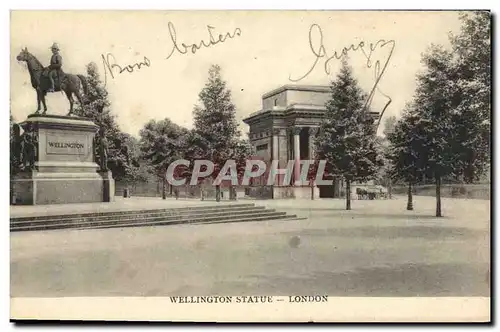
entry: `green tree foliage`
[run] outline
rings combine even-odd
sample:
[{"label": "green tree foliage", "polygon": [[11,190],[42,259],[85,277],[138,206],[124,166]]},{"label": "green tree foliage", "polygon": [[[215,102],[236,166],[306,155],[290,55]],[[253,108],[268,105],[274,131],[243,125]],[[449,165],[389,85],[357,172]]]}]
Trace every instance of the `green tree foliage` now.
[{"label": "green tree foliage", "polygon": [[[232,150],[237,145],[240,134],[235,115],[235,106],[231,100],[231,91],[227,88],[227,84],[222,78],[220,73],[221,69],[218,65],[213,65],[209,70],[209,77],[205,86],[199,94],[199,98],[201,102],[201,106],[196,105],[193,113],[194,117],[194,131],[200,136],[201,142],[200,143],[206,147],[206,157],[216,156],[224,160],[232,154]],[[219,160],[213,160],[214,163]]]},{"label": "green tree foliage", "polygon": [[[442,216],[441,205],[441,184],[443,179],[455,178],[467,182],[475,181],[487,170],[490,159],[490,87],[490,14],[486,11],[461,14],[462,28],[458,36],[450,36],[452,51],[445,50],[442,46],[432,44],[422,58],[425,70],[417,76],[417,87],[413,100],[413,109],[406,114],[397,126],[394,136],[391,140],[393,147],[396,172],[403,177],[408,177],[408,170],[417,170],[419,174],[434,179],[436,186],[436,216]],[[415,181],[417,177],[413,176],[410,180]],[[419,164],[414,165],[416,158]]]},{"label": "green tree foliage", "polygon": [[239,184],[242,180],[243,179],[246,167],[247,160],[256,152],[248,139],[241,139],[237,141],[236,146],[233,153],[232,159],[236,161],[236,165],[237,169]]},{"label": "green tree foliage", "polygon": [[421,58],[426,70],[417,76],[417,87],[414,99],[414,105],[416,112],[414,121],[418,123],[418,127],[424,127],[425,131],[422,137],[424,141],[422,151],[417,150],[418,154],[422,153],[422,160],[426,161],[427,176],[434,178],[436,185],[436,216],[441,216],[441,201],[440,192],[442,179],[449,176],[456,176],[458,171],[458,157],[455,144],[460,144],[455,133],[457,129],[453,114],[454,107],[460,97],[454,86],[454,77],[456,73],[451,65],[453,55],[439,46],[433,44]]},{"label": "green tree foliage", "polygon": [[377,157],[377,152],[375,136],[374,119],[364,107],[367,96],[361,89],[358,84],[346,59],[343,59],[341,69],[335,80],[331,84],[332,95],[326,106],[327,110],[318,135],[315,142],[319,159],[327,160],[329,174],[342,176],[346,183],[346,209],[350,209],[350,184],[354,181],[366,181],[373,178],[381,164],[381,160]]},{"label": "green tree foliage", "polygon": [[10,141],[9,139],[10,145],[10,174],[11,176],[15,174],[18,171],[19,167],[18,167],[20,163],[19,156],[16,155],[16,149],[18,149],[15,142],[16,138],[14,134],[14,126],[15,122],[13,117],[11,113],[10,115],[9,127],[10,133]]},{"label": "green tree foliage", "polygon": [[412,186],[421,180],[427,170],[426,135],[426,128],[412,105],[408,104],[403,111],[402,117],[396,123],[392,131],[388,133],[387,138],[390,143],[387,155],[391,165],[390,172],[391,178],[395,181],[401,181],[408,184],[408,197],[407,210],[413,210],[412,193]]},{"label": "green tree foliage", "polygon": [[157,175],[163,178],[166,172],[168,167],[173,161],[184,158],[184,152],[186,139],[188,134],[188,130],[174,123],[169,119],[164,119],[159,121],[153,120],[149,121],[140,132],[140,148],[142,159],[148,162],[152,167]]},{"label": "green tree foliage", "polygon": [[[150,120],[140,132],[140,149],[141,159],[149,165],[149,171],[155,174],[158,178],[162,179],[162,197],[166,197],[167,180],[166,173],[169,165],[176,160],[181,159],[185,159],[185,153],[188,149],[188,141],[189,131],[173,122],[167,118],[159,121]],[[175,168],[174,173],[174,178],[187,177],[187,173],[190,168],[180,165]],[[173,192],[173,187],[169,184],[171,195]]]},{"label": "green tree foliage", "polygon": [[454,77],[454,88],[458,97],[453,108],[452,116],[456,127],[455,134],[456,143],[454,147],[459,159],[459,173],[464,181],[469,183],[477,180],[489,170],[491,152],[490,147],[491,115],[491,13],[486,11],[462,13],[460,17],[462,24],[460,33],[456,36],[450,35],[452,46]]},{"label": "green tree foliage", "polygon": [[113,151],[116,157],[112,159],[117,161],[121,164],[115,166],[118,168],[122,168],[125,170],[123,179],[128,183],[144,182],[145,181],[151,180],[152,167],[140,158],[141,156],[140,143],[138,139],[126,133],[121,133],[119,140],[120,143],[114,146],[121,147]]},{"label": "green tree foliage", "polygon": [[11,143],[13,139],[13,126],[14,122],[15,122],[13,117],[12,114],[9,114],[9,123],[10,135],[10,139]]},{"label": "green tree foliage", "polygon": [[87,72],[86,79],[88,89],[83,99],[84,107],[83,109],[79,103],[76,107],[75,113],[80,116],[92,119],[100,128],[104,128],[106,136],[110,142],[114,140],[118,136],[120,132],[114,116],[111,111],[111,104],[109,100],[108,92],[100,78],[97,65],[91,61],[86,67]]},{"label": "green tree foliage", "polygon": [[[206,155],[206,144],[202,136],[194,129],[187,132],[185,139],[180,143],[182,144],[183,158],[190,162],[190,167],[183,167],[179,166],[178,175],[186,178],[186,181],[191,182],[191,179],[193,167],[195,161],[205,159]],[[204,180],[202,179],[198,179],[198,184]]]},{"label": "green tree foliage", "polygon": [[138,155],[134,155],[129,152],[127,157],[127,150],[136,151],[134,148],[128,149],[129,145],[133,145],[132,141],[129,142],[130,135],[121,132],[111,111],[111,105],[107,91],[103,83],[100,78],[96,63],[89,63],[87,66],[87,72],[86,79],[88,90],[83,99],[84,107],[78,104],[75,109],[75,114],[84,117],[89,118],[100,127],[104,129],[105,135],[109,144],[108,159],[108,167],[112,172],[115,180],[131,180],[137,177],[134,175],[139,172],[137,164],[126,164],[127,159],[131,162],[137,159]]},{"label": "green tree foliage", "polygon": [[[231,97],[231,92],[226,83],[221,76],[221,68],[217,65],[212,65],[209,71],[209,75],[208,80],[205,86],[199,94],[201,104],[196,106],[193,112],[194,118],[194,127],[191,139],[195,141],[196,147],[191,153],[193,157],[210,160],[214,163],[214,172],[211,177],[217,177],[219,172],[228,159],[243,158],[243,154],[247,153],[246,145],[240,141],[240,134],[235,114],[235,106],[232,102]],[[216,185],[216,195],[219,200],[220,188]]]}]

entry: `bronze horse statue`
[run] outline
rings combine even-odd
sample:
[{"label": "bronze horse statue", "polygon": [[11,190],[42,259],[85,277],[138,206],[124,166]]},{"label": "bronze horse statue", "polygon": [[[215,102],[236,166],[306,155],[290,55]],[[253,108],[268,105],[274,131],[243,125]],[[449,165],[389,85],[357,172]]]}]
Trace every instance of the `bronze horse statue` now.
[{"label": "bronze horse statue", "polygon": [[[42,102],[44,108],[43,115],[47,112],[45,97],[51,86],[50,79],[48,76],[48,71],[34,55],[28,52],[28,48],[23,48],[16,58],[19,61],[23,61],[27,63],[28,69],[30,75],[32,87],[36,90],[37,96],[37,109],[35,114],[39,114]],[[55,92],[60,91],[65,93],[70,103],[70,108],[68,116],[73,114],[73,106],[74,102],[73,95],[74,94],[83,108],[82,96],[80,90],[82,86],[84,94],[87,94],[88,89],[86,80],[84,76],[65,73],[60,70],[59,77],[55,85]]]}]

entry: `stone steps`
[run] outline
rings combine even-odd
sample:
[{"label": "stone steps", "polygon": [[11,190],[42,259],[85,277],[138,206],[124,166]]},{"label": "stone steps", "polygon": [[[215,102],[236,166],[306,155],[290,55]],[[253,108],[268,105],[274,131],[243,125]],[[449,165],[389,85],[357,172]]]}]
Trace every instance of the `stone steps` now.
[{"label": "stone steps", "polygon": [[52,230],[63,229],[87,229],[106,228],[173,225],[184,224],[201,224],[277,220],[297,220],[296,215],[288,215],[284,212],[278,212],[274,210],[252,204],[234,204],[230,205],[210,206],[201,206],[182,208],[151,210],[108,212],[46,216],[10,218],[10,232],[23,231]]},{"label": "stone steps", "polygon": [[[274,215],[267,214],[248,216],[238,218],[222,219],[209,219],[193,220],[181,222],[177,221],[159,221],[153,222],[149,221],[142,223],[139,226],[137,223],[121,224],[119,226],[105,225],[101,225],[93,227],[91,229],[102,228],[129,227],[146,226],[164,226],[168,225],[191,224],[195,225],[206,224],[226,223],[245,222],[253,222],[275,220],[297,220],[299,219],[295,216],[286,215],[284,212],[278,215],[274,214]],[[88,228],[78,228],[81,229],[90,229]]]},{"label": "stone steps", "polygon": [[152,210],[145,212],[130,211],[129,213],[119,213],[121,214],[111,213],[105,214],[98,216],[84,216],[86,215],[74,216],[70,215],[66,217],[54,216],[56,217],[48,216],[45,219],[29,220],[21,220],[11,219],[11,226],[23,225],[35,226],[39,224],[43,224],[47,225],[61,223],[61,222],[68,223],[81,224],[99,221],[103,222],[107,220],[120,219],[147,220],[157,218],[163,218],[167,220],[175,219],[179,216],[192,215],[208,215],[217,214],[222,215],[228,213],[249,213],[257,211],[264,210],[264,207],[249,207],[235,208],[221,207],[220,209],[194,210],[188,212],[170,211],[156,211]]},{"label": "stone steps", "polygon": [[273,215],[277,216],[281,214],[286,214],[283,212],[274,212],[274,210],[269,210],[262,213],[260,209],[255,211],[245,211],[196,214],[191,214],[171,216],[162,216],[162,215],[139,219],[134,216],[130,217],[127,215],[121,217],[109,216],[109,219],[104,220],[80,221],[79,220],[75,221],[58,220],[57,222],[49,221],[46,223],[39,221],[35,224],[28,222],[24,222],[21,224],[17,224],[10,230],[24,230],[26,229],[35,230],[39,229],[44,230],[68,228],[84,228],[106,226],[120,226],[126,224],[143,225],[152,222],[164,222],[170,224],[189,223],[193,221],[204,220],[228,220],[243,215],[248,216]]},{"label": "stone steps", "polygon": [[249,203],[245,203],[241,204],[219,205],[195,206],[191,206],[176,208],[148,209],[131,210],[113,211],[94,212],[71,214],[50,215],[38,216],[19,217],[11,218],[11,220],[15,219],[17,221],[40,220],[46,220],[47,218],[56,219],[56,218],[63,219],[71,218],[76,217],[82,217],[103,216],[108,215],[111,213],[115,215],[124,215],[132,213],[141,214],[139,213],[158,212],[169,212],[173,213],[177,212],[194,211],[201,211],[216,210],[237,208],[250,207],[255,207],[255,204]]}]

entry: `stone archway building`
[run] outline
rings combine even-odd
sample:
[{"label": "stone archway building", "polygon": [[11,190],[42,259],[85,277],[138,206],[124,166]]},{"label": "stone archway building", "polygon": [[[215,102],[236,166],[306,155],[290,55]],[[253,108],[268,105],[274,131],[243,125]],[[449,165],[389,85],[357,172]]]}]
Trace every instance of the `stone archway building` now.
[{"label": "stone archway building", "polygon": [[[314,138],[323,119],[326,108],[325,104],[331,97],[331,91],[329,86],[311,85],[286,85],[266,93],[262,97],[262,109],[251,114],[243,120],[250,128],[249,137],[252,144],[256,150],[257,156],[264,160],[269,167],[273,159],[278,161],[278,168],[285,169],[289,161],[293,160],[296,165],[300,165],[300,160],[314,159]],[[296,168],[290,185],[284,185],[282,177],[264,193],[257,194],[256,196],[265,196],[274,198],[297,197],[310,197],[312,191],[310,186],[306,186],[300,183],[294,184],[294,179],[299,180],[299,173]],[[332,186],[314,187],[314,197],[340,197],[342,193],[342,179],[334,179]],[[254,182],[257,187],[265,187],[265,178]]]}]

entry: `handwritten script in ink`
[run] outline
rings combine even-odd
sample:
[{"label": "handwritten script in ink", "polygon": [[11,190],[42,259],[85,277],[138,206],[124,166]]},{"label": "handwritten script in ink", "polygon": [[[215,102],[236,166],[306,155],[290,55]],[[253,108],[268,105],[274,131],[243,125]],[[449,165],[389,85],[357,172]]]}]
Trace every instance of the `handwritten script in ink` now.
[{"label": "handwritten script in ink", "polygon": [[168,28],[169,32],[173,45],[172,49],[170,53],[165,59],[169,59],[176,53],[183,55],[189,53],[194,54],[203,47],[207,48],[218,44],[223,43],[228,39],[232,39],[238,36],[241,36],[241,28],[236,28],[232,34],[228,32],[224,34],[218,34],[217,38],[214,37],[214,31],[215,27],[207,25],[207,29],[209,37],[209,41],[202,40],[197,43],[190,44],[186,44],[183,42],[179,43],[177,40],[177,33],[174,25],[172,22],[168,22]]},{"label": "handwritten script in ink", "polygon": [[150,67],[151,63],[148,57],[144,56],[143,61],[125,65],[118,65],[114,55],[110,53],[105,54],[107,55],[101,54],[102,59],[104,68],[104,84],[107,85],[107,80],[108,72],[112,79],[114,79],[116,75],[127,73],[132,73],[137,70],[140,70],[143,66]]},{"label": "handwritten script in ink", "polygon": [[[230,39],[241,36],[241,29],[236,27],[232,33],[228,32],[222,34],[214,33],[216,28],[210,25],[207,25],[208,38],[202,39],[198,42],[194,43],[188,43],[180,41],[179,40],[175,26],[172,22],[168,22],[167,26],[169,35],[172,42],[172,48],[169,54],[164,58],[168,60],[175,54],[185,55],[189,53],[192,54],[196,54],[200,49],[212,47],[225,42]],[[106,86],[108,78],[108,74],[113,80],[117,76],[124,73],[133,73],[140,70],[144,67],[151,67],[151,60],[147,57],[145,55],[141,61],[129,64],[120,64],[112,53],[101,54],[102,63],[105,75],[104,80],[104,85]]]},{"label": "handwritten script in ink", "polygon": [[[381,39],[373,43],[368,43],[364,41],[343,48],[341,52],[335,51],[329,56],[323,42],[323,33],[321,27],[317,24],[312,24],[309,30],[309,43],[310,49],[315,58],[311,66],[306,73],[298,78],[288,77],[291,82],[297,82],[307,77],[316,67],[320,61],[320,59],[324,59],[323,71],[328,75],[330,74],[329,61],[339,60],[350,52],[361,51],[366,59],[366,67],[370,69],[373,68],[374,72],[375,81],[366,101],[365,108],[369,107],[376,90],[384,96],[388,100],[380,113],[377,128],[385,111],[392,101],[390,97],[382,92],[378,86],[385,73],[395,48],[395,40],[385,40]],[[372,58],[374,52],[384,48],[390,49],[383,65],[379,59],[373,63]]]}]

